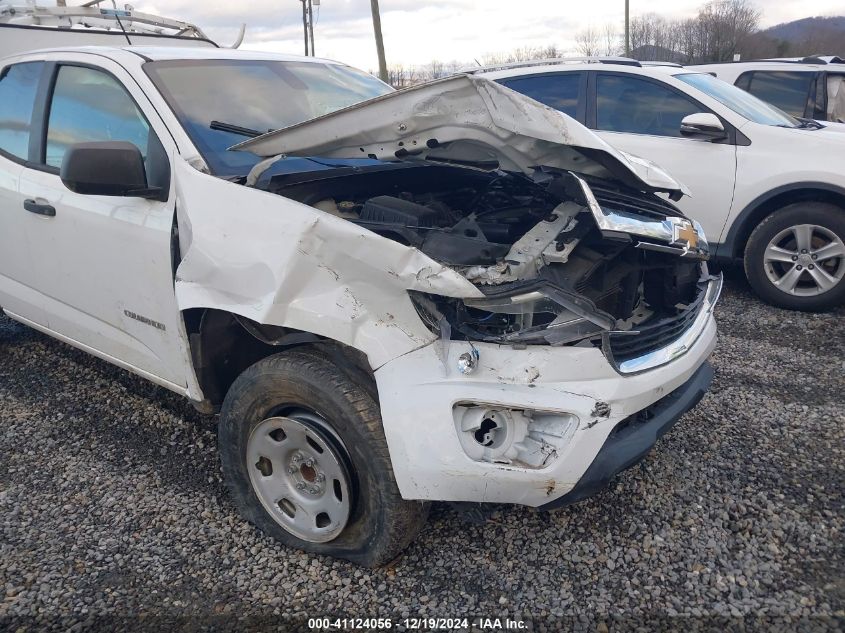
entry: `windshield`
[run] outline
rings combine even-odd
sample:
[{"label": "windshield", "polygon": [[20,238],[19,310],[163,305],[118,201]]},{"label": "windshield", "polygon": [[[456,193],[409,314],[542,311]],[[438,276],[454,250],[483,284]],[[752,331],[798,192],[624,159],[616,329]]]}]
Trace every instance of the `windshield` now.
[{"label": "windshield", "polygon": [[710,96],[740,115],[754,122],[759,124],[793,128],[802,126],[800,122],[788,114],[735,86],[706,73],[686,73],[675,75],[676,78]]},{"label": "windshield", "polygon": [[214,174],[226,177],[245,175],[262,158],[248,152],[232,152],[227,149],[251,136],[302,122],[391,91],[390,87],[368,74],[343,65],[314,62],[239,60],[176,60],[145,63],[144,69],[167,101]]}]

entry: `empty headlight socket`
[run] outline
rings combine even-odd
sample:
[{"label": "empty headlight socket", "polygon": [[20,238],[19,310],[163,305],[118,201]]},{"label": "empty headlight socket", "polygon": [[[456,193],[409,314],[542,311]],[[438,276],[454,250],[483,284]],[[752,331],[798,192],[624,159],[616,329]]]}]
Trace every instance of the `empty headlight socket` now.
[{"label": "empty headlight socket", "polygon": [[579,422],[578,416],[568,413],[530,410],[472,403],[458,403],[453,408],[453,415],[460,443],[467,456],[474,461],[501,464],[524,468],[542,469],[554,462],[570,442]]}]

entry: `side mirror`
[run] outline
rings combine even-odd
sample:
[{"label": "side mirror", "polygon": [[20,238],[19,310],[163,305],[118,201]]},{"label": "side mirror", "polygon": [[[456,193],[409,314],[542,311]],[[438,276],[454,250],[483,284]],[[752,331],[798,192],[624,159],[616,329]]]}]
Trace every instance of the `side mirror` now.
[{"label": "side mirror", "polygon": [[688,138],[699,139],[713,141],[723,140],[728,137],[727,133],[722,123],[718,117],[711,113],[696,113],[684,117],[681,123],[680,130],[681,135]]},{"label": "side mirror", "polygon": [[60,177],[64,185],[71,191],[85,195],[126,196],[149,198],[161,198],[162,188],[148,186],[143,157],[137,147],[131,143],[119,141],[99,142],[78,143],[71,146],[64,155],[60,171]]}]

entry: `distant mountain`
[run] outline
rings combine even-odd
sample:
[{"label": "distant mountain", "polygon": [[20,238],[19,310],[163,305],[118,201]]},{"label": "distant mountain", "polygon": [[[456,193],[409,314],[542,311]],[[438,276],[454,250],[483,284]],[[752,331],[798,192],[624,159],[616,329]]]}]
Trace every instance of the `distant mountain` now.
[{"label": "distant mountain", "polygon": [[761,34],[780,40],[798,43],[806,41],[821,31],[833,30],[838,31],[845,37],[845,16],[837,16],[835,17],[809,17],[777,25],[760,31]]},{"label": "distant mountain", "polygon": [[816,54],[845,56],[845,16],[836,16],[832,17],[809,17],[777,25],[757,32],[745,39],[739,47],[743,59],[774,57],[799,57]]}]

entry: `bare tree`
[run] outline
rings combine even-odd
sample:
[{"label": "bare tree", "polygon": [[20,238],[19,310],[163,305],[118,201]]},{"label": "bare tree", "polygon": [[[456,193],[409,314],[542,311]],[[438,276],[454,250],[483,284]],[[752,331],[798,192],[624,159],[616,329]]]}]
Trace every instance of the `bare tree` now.
[{"label": "bare tree", "polygon": [[603,39],[603,54],[609,56],[616,56],[624,53],[624,43],[622,42],[622,38],[615,25],[611,23],[608,23],[604,25],[602,33]]},{"label": "bare tree", "polygon": [[482,56],[483,65],[496,65],[534,60],[555,58],[562,55],[561,50],[553,44],[535,47],[520,47],[507,52],[489,53]]},{"label": "bare tree", "polygon": [[402,65],[394,65],[387,68],[387,83],[388,83],[395,88],[400,89],[407,86],[406,79],[407,75],[405,69]]},{"label": "bare tree", "polygon": [[699,12],[697,19],[701,29],[701,36],[697,53],[697,61],[729,61],[749,36],[757,30],[760,19],[760,12],[747,0],[720,0],[707,3]]},{"label": "bare tree", "polygon": [[703,5],[694,19],[668,21],[657,14],[645,14],[631,20],[631,37],[632,55],[659,61],[671,61],[689,63],[712,61],[728,61],[745,45],[750,42],[759,25],[760,13],[748,0],[714,0]]},{"label": "bare tree", "polygon": [[405,76],[405,85],[412,86],[422,82],[421,75],[416,67],[412,66],[407,69]]},{"label": "bare tree", "polygon": [[652,61],[676,61],[673,59],[678,37],[678,28],[676,23],[669,21],[654,13],[650,13],[631,19],[630,31],[631,55],[640,59]]},{"label": "bare tree", "polygon": [[537,53],[537,58],[546,59],[552,59],[561,57],[563,53],[557,45],[552,44],[550,45],[543,46],[536,49]]},{"label": "bare tree", "polygon": [[654,25],[661,19],[658,15],[652,13],[633,17],[630,22],[630,46],[632,55],[646,46],[654,46],[656,38]]},{"label": "bare tree", "polygon": [[522,62],[531,60],[536,57],[536,49],[529,47],[521,47],[512,50],[510,53],[506,54],[507,62]]},{"label": "bare tree", "polygon": [[577,52],[586,57],[590,57],[598,55],[600,50],[600,33],[590,25],[587,28],[579,32],[575,38]]},{"label": "bare tree", "polygon": [[433,60],[420,71],[424,78],[424,81],[429,81],[441,78],[444,74],[444,64],[438,60]]},{"label": "bare tree", "polygon": [[700,38],[700,30],[697,21],[693,18],[680,21],[677,26],[678,36],[678,51],[681,57],[672,61],[678,61],[682,63],[693,63],[696,59],[698,47],[698,42]]},{"label": "bare tree", "polygon": [[[668,20],[654,12],[633,17],[630,24],[631,54],[642,59],[688,63],[730,60],[737,51],[746,56],[765,57],[791,55],[806,55],[818,52],[841,52],[841,38],[835,29],[819,29],[801,45],[789,45],[757,32],[761,14],[749,0],[711,0],[702,6],[694,19]],[[577,34],[575,39],[577,52],[582,56],[615,55],[623,53],[621,37],[614,24],[605,24],[602,28],[588,27]],[[421,67],[393,66],[389,72],[389,82],[396,87],[404,87],[450,75],[472,64],[455,61],[445,63],[437,59]],[[480,57],[485,66],[559,57],[563,52],[554,44],[540,46],[525,46],[505,52],[489,53]]]}]

